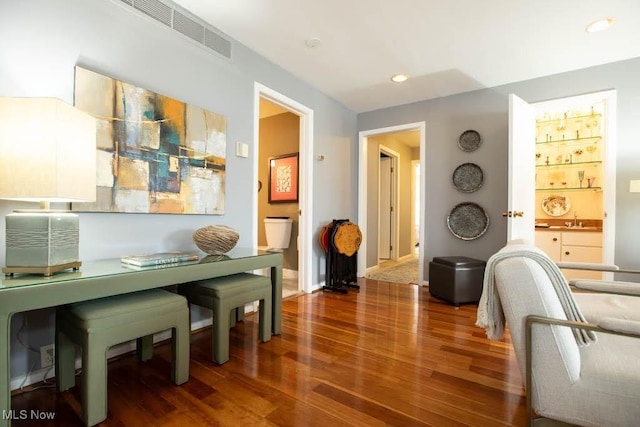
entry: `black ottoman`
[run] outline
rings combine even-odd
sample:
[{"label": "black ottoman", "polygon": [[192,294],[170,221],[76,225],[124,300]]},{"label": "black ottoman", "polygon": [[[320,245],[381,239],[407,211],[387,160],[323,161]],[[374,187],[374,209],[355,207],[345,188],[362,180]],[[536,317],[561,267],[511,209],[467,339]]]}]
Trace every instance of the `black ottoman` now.
[{"label": "black ottoman", "polygon": [[485,267],[485,261],[459,256],[451,257],[436,257],[430,262],[429,275],[429,291],[431,295],[449,302],[457,306],[462,303],[477,303],[480,299],[483,286],[483,279]]}]

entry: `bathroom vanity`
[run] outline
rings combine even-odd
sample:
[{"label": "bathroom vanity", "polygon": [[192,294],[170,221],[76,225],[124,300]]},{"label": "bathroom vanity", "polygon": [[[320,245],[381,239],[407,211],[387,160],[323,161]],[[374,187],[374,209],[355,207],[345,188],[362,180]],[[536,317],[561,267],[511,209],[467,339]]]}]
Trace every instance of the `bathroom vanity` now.
[{"label": "bathroom vanity", "polygon": [[[602,228],[597,226],[569,227],[561,225],[544,228],[537,228],[535,232],[535,245],[546,253],[555,262],[577,262],[602,263]],[[573,270],[563,269],[563,273],[568,280],[581,278],[602,279],[602,273],[595,271]]]}]

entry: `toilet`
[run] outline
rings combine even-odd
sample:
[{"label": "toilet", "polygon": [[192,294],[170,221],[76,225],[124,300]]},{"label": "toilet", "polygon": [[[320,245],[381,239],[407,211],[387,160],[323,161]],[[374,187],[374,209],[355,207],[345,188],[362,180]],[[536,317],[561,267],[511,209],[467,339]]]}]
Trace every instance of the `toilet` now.
[{"label": "toilet", "polygon": [[267,217],[264,219],[267,244],[270,251],[282,251],[290,247],[290,241],[292,225],[292,219],[288,217]]}]

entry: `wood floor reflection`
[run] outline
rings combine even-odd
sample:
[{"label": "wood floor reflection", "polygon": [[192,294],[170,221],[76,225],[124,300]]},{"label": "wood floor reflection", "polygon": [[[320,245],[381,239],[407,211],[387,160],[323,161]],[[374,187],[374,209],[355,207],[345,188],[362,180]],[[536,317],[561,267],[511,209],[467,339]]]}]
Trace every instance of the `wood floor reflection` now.
[{"label": "wood floor reflection", "polygon": [[[102,425],[180,425],[199,426],[222,425],[339,426],[355,425],[372,426],[394,425],[401,426],[524,426],[524,398],[521,379],[508,339],[501,342],[489,342],[475,325],[476,307],[468,304],[457,309],[429,296],[427,288],[362,279],[360,290],[350,290],[347,295],[322,292],[286,299],[283,304],[283,333],[267,343],[258,343],[257,319],[252,315],[231,329],[231,357],[228,363],[217,367],[210,359],[211,338],[209,328],[192,336],[190,381],[181,387],[172,385],[169,378],[170,348],[167,343],[157,347],[152,362],[138,363],[133,355],[109,363],[109,419]],[[78,377],[77,386],[69,392],[56,393],[51,389],[43,389],[15,396],[12,404],[15,410],[55,411],[56,420],[48,424],[31,420],[15,420],[13,425],[81,425]]]}]

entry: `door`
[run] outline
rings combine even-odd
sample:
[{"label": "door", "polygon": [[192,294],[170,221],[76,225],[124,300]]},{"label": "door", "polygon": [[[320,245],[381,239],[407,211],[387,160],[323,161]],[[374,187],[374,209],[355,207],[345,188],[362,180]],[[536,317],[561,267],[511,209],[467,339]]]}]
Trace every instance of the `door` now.
[{"label": "door", "polygon": [[[314,117],[313,110],[300,103],[256,82],[254,86],[254,144],[253,163],[254,176],[258,177],[260,104],[261,97],[299,116],[299,145],[300,149],[299,162],[299,181],[298,242],[298,288],[305,292],[310,293],[317,288],[313,279],[313,259],[312,240],[313,234],[311,216],[312,209],[313,167],[313,127]],[[258,247],[258,194],[259,184],[257,178],[254,182],[254,190],[253,213],[254,217],[253,246]]]},{"label": "door", "polygon": [[380,158],[379,177],[379,240],[378,259],[390,259],[391,255],[391,230],[392,188],[392,159],[381,152]]},{"label": "door", "polygon": [[508,202],[507,211],[502,213],[507,219],[507,241],[515,239],[525,239],[530,242],[534,243],[535,217],[535,163],[535,112],[533,107],[514,94],[509,94],[509,131]]}]

